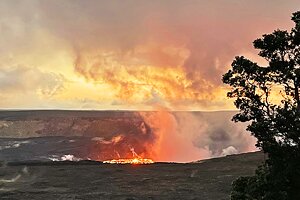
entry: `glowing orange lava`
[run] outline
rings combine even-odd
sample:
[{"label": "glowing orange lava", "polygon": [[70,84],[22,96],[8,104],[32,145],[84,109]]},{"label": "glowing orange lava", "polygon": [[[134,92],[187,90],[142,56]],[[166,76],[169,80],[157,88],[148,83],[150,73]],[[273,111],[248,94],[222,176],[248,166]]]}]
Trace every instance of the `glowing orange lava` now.
[{"label": "glowing orange lava", "polygon": [[134,148],[130,148],[131,153],[132,151],[133,158],[125,158],[121,159],[123,158],[109,160],[105,161],[103,161],[103,163],[116,164],[136,164],[134,165],[141,164],[151,164],[155,162],[151,159],[141,158],[134,150]]},{"label": "glowing orange lava", "polygon": [[103,161],[103,163],[116,164],[151,164],[155,162],[151,159],[139,158],[132,158],[130,159],[115,159],[111,160]]}]

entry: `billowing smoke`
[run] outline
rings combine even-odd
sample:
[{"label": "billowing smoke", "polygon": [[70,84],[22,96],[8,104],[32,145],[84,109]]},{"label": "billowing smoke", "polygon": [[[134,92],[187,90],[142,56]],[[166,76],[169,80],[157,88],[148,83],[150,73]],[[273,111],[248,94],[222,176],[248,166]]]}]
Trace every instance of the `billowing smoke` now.
[{"label": "billowing smoke", "polygon": [[[175,110],[198,109],[214,110],[227,108],[225,90],[221,84],[221,75],[226,71],[234,55],[245,54],[249,57],[255,57],[256,53],[252,50],[251,43],[254,39],[277,28],[287,29],[290,25],[289,15],[299,7],[298,0],[292,0],[287,3],[280,0],[259,1],[233,0],[166,0],[162,1],[154,0],[128,0],[120,1],[116,0],[104,1],[91,0],[87,1],[77,0],[29,0],[25,2],[16,0],[0,1],[0,74],[1,92],[5,93],[1,99],[1,105],[19,107],[25,100],[36,107],[36,102],[31,98],[50,97],[63,91],[54,103],[47,102],[47,107],[66,106],[71,102],[70,107],[80,108],[87,101],[92,107],[101,103],[103,109],[110,105],[128,105],[139,111],[139,105],[155,108],[156,104]],[[91,158],[102,160],[110,158],[132,156],[132,147],[137,154],[152,157],[159,161],[189,161],[210,157],[254,150],[254,139],[245,132],[245,125],[231,123],[229,115],[222,113],[216,117],[212,114],[170,112],[166,109],[156,112],[140,113],[138,119],[132,121],[123,119],[112,125],[110,120],[105,121],[106,125],[100,123],[93,128],[87,128],[84,133],[91,137]],[[20,91],[28,91],[30,98],[19,98]],[[75,130],[76,124],[68,129],[57,129],[57,131],[65,130],[62,135]],[[57,124],[49,126],[49,130],[56,130]],[[66,81],[64,77],[73,77],[72,81]],[[7,66],[13,66],[16,68],[7,70]],[[108,98],[110,103],[102,105]],[[63,77],[52,71],[62,73]],[[59,65],[52,60],[59,60]],[[119,122],[118,129],[114,128]],[[40,100],[46,102],[45,98]],[[34,95],[29,91],[34,91]]]},{"label": "billowing smoke", "polygon": [[[135,103],[146,104],[158,95],[176,109],[178,106],[193,107],[211,109],[223,107],[224,93],[220,94],[221,86],[221,76],[227,69],[235,55],[242,54],[252,57],[257,54],[252,50],[251,42],[262,34],[271,31],[276,28],[288,28],[289,24],[288,18],[298,5],[297,1],[293,0],[286,4],[279,0],[265,1],[228,0],[196,1],[192,0],[184,1],[179,0],[151,1],[145,0],[103,1],[91,0],[87,1],[77,0],[66,0],[62,3],[58,0],[47,1],[43,0],[29,0],[25,2],[14,0],[0,2],[1,20],[0,24],[2,36],[0,40],[0,63],[11,63],[18,64],[22,63],[26,66],[36,65],[40,68],[54,69],[58,71],[63,71],[64,75],[75,77],[74,72],[86,81],[95,85],[107,86],[113,98],[112,103],[129,104]],[[61,66],[51,62],[55,60],[67,60],[73,62]]]},{"label": "billowing smoke", "polygon": [[160,109],[159,111],[134,113],[134,118],[118,120],[118,124],[123,132],[115,131],[111,130],[109,135],[99,134],[91,139],[89,158],[96,160],[106,160],[124,158],[131,158],[137,155],[146,158],[150,158],[156,161],[188,162],[203,159],[258,150],[255,147],[256,140],[249,133],[245,131],[247,125],[243,124],[236,124],[230,121],[235,112],[172,112],[165,109]]},{"label": "billowing smoke", "polygon": [[81,160],[90,159],[99,161],[123,158],[132,158],[136,156],[153,159],[155,161],[165,161],[186,162],[244,152],[255,151],[255,139],[249,133],[245,131],[246,125],[231,122],[231,118],[236,112],[174,112],[161,108],[157,111],[131,112],[105,111],[107,112],[75,111],[42,111],[6,112],[0,120],[1,133],[0,150],[0,160],[14,161],[15,160],[53,160],[57,161],[64,160]]},{"label": "billowing smoke", "polygon": [[168,161],[185,162],[198,160],[213,157],[222,156],[244,152],[254,151],[256,150],[255,145],[256,140],[249,133],[245,131],[247,125],[235,124],[230,121],[233,112],[214,112],[210,113],[188,112],[171,112],[164,110],[161,111],[144,113],[141,114],[146,122],[152,129],[156,136],[156,140],[153,145],[154,157],[156,161]]},{"label": "billowing smoke", "polygon": [[[128,102],[139,100],[144,102],[153,97],[151,92],[155,91],[160,97],[171,104],[173,108],[184,102],[197,103],[203,106],[208,102],[216,101],[219,97],[220,78],[235,55],[243,53],[256,55],[251,49],[251,41],[257,37],[257,33],[272,27],[274,23],[278,23],[278,19],[274,21],[261,13],[268,4],[263,3],[227,2],[225,7],[222,3],[211,2],[206,4],[202,1],[195,1],[189,3],[180,1],[166,1],[162,2],[152,1],[141,1],[137,3],[132,1],[116,2],[91,2],[71,6],[74,13],[80,12],[85,18],[81,21],[71,22],[75,17],[72,11],[59,16],[63,18],[62,23],[54,20],[50,25],[56,30],[61,30],[58,34],[66,38],[71,38],[75,48],[75,71],[87,79],[100,84],[109,84],[115,93],[115,97],[121,101]],[[67,20],[67,27],[74,28],[76,33],[62,31],[66,24]],[[50,5],[51,10],[62,10],[56,3]],[[53,19],[57,19],[58,15],[45,11]],[[248,8],[251,12],[241,12],[232,15],[228,15]],[[277,11],[266,10],[270,11],[269,15],[273,15]],[[252,23],[259,18],[260,24]],[[81,31],[82,26],[87,28]],[[68,7],[64,7],[66,9],[70,11]]]}]

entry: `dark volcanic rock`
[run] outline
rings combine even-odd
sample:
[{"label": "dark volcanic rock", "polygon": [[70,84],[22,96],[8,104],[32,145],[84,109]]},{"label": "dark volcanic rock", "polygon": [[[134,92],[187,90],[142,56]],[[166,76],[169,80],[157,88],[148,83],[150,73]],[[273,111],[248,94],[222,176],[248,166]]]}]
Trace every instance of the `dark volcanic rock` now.
[{"label": "dark volcanic rock", "polygon": [[26,200],[51,199],[111,199],[185,199],[216,200],[229,199],[231,184],[233,180],[240,176],[250,175],[254,173],[255,168],[263,161],[264,157],[262,153],[258,152],[224,157],[203,161],[199,163],[182,164],[170,163],[160,163],[148,165],[121,165],[103,164],[95,162],[84,162],[73,164],[69,162],[65,163],[42,163],[39,165],[26,162],[2,165],[0,169],[0,199],[22,199]]}]

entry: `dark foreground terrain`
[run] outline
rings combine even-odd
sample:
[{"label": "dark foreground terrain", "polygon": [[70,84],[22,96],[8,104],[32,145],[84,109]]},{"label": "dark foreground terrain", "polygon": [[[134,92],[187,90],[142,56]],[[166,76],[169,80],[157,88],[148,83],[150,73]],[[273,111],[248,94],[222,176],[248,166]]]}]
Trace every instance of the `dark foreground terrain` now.
[{"label": "dark foreground terrain", "polygon": [[253,174],[256,167],[263,161],[264,157],[262,153],[257,152],[230,156],[208,160],[197,163],[182,164],[168,163],[158,163],[147,165],[125,165],[105,164],[89,161],[71,162],[67,161],[63,162],[23,162],[2,164],[0,171],[0,199],[42,199],[46,200],[57,199],[139,199],[193,199],[214,200],[229,199],[232,181],[238,177]]}]

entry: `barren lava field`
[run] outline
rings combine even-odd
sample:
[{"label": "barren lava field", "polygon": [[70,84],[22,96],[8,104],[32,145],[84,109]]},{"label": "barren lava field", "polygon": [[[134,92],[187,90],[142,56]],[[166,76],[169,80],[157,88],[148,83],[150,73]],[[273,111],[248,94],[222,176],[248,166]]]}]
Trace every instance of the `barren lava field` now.
[{"label": "barren lava field", "polygon": [[231,184],[233,180],[240,176],[253,174],[255,169],[264,158],[262,153],[257,152],[217,158],[195,163],[184,164],[168,163],[158,163],[146,165],[133,165],[103,164],[98,162],[88,161],[72,162],[68,161],[62,162],[23,162],[2,164],[0,171],[0,198],[12,200],[15,199],[76,199],[122,199],[126,200],[141,199],[185,199],[214,200],[229,199]]}]

